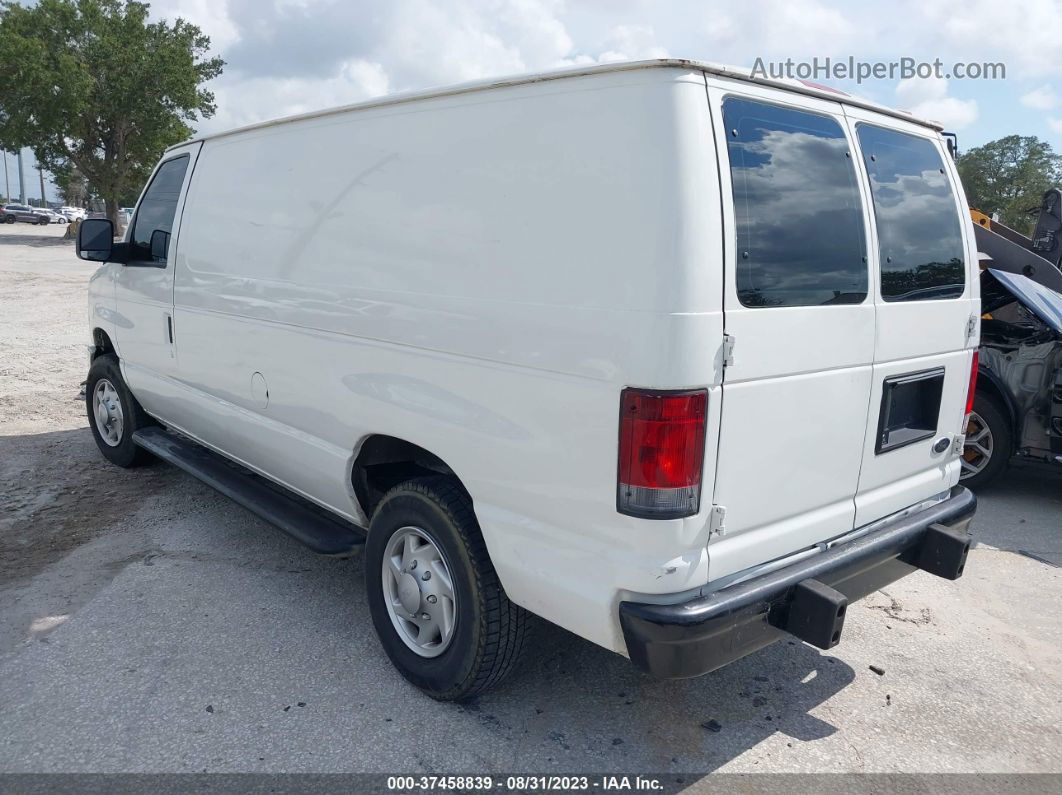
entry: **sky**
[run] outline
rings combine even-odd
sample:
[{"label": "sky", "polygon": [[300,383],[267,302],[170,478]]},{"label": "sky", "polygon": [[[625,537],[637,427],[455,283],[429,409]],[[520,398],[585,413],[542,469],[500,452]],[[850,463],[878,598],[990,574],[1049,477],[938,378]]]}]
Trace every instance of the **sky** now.
[{"label": "sky", "polygon": [[[872,79],[861,83],[824,77],[815,79],[844,91],[940,121],[958,136],[963,150],[1012,133],[1041,137],[1062,153],[1062,0],[893,0],[887,3],[829,0],[421,0],[157,0],[150,5],[154,19],[185,17],[211,37],[213,53],[226,60],[225,72],[210,85],[216,95],[217,115],[193,125],[203,133],[407,90],[602,61],[670,57],[689,58],[752,68],[758,58],[768,62],[833,58],[886,63],[906,58],[929,62],[939,58],[948,74],[956,63],[1003,63],[1005,79]],[[31,153],[26,152],[27,196],[40,196]]]}]

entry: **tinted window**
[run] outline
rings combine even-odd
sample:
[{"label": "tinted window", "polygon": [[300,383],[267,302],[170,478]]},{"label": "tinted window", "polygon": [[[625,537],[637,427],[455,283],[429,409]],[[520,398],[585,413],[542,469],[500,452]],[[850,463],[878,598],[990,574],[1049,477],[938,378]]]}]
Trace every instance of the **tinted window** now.
[{"label": "tinted window", "polygon": [[953,193],[937,148],[931,140],[861,123],[857,128],[859,142],[870,178],[879,240],[882,296],[886,301],[924,300],[957,297],[964,291],[965,271],[961,229]]},{"label": "tinted window", "polygon": [[731,97],[724,102],[723,110],[727,133],[737,236],[737,292],[742,305],[755,307],[862,303],[867,294],[866,242],[855,171],[841,125],[826,116]]},{"label": "tinted window", "polygon": [[[157,231],[163,232],[166,236],[160,240],[167,241],[171,231],[177,204],[188,162],[188,156],[184,155],[163,163],[156,173],[137,210],[131,241],[134,248],[133,259],[151,259],[151,236]],[[165,256],[153,257],[154,261],[165,263]],[[165,243],[160,250],[165,251]]]}]

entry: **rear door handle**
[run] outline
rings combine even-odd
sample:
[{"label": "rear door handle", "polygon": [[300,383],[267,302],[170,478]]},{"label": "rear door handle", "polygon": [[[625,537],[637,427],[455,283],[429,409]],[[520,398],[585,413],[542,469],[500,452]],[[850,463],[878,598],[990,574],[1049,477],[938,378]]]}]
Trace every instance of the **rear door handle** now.
[{"label": "rear door handle", "polygon": [[166,330],[168,343],[172,345],[174,341],[173,334],[173,326],[172,317],[170,314],[166,314]]}]

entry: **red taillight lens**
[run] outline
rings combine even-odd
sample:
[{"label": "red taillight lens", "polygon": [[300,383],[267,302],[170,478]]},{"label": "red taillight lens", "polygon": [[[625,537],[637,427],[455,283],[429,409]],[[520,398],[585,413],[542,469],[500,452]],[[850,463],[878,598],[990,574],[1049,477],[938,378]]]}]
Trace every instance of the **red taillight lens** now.
[{"label": "red taillight lens", "polygon": [[622,513],[650,518],[678,518],[695,514],[699,506],[705,436],[707,394],[705,390],[677,392],[654,392],[627,388],[621,393],[618,491],[617,508]]},{"label": "red taillight lens", "polygon": [[967,396],[965,413],[969,415],[973,410],[976,386],[978,377],[979,357],[979,352],[975,350],[973,353]]}]

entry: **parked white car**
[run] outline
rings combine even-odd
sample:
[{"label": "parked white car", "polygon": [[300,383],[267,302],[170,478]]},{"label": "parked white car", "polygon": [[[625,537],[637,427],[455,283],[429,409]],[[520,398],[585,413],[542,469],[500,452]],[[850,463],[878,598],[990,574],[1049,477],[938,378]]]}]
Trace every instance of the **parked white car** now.
[{"label": "parked white car", "polygon": [[65,224],[69,222],[69,219],[64,215],[55,210],[48,208],[36,208],[35,211],[38,215],[42,215],[48,218],[48,223],[59,224]]},{"label": "parked white car", "polygon": [[[624,656],[641,669],[663,677],[698,676],[789,635],[828,649],[840,639],[847,604],[918,568],[954,580],[964,569],[975,499],[957,484],[979,318],[977,258],[963,191],[937,126],[888,109],[802,83],[754,79],[741,70],[672,60],[598,66],[393,97],[195,139],[166,151],[138,204],[135,224],[117,244],[109,220],[86,220],[79,233],[79,257],[104,262],[90,284],[91,363],[86,391],[90,427],[105,458],[124,467],[157,455],[203,479],[323,554],[348,555],[363,546],[369,611],[384,649],[405,677],[436,699],[465,699],[495,684],[513,667],[537,615]],[[286,195],[316,197],[313,202],[277,203]]]},{"label": "parked white car", "polygon": [[82,208],[67,206],[59,207],[58,212],[67,217],[67,219],[71,221],[76,220],[83,220],[86,215],[86,211]]}]

